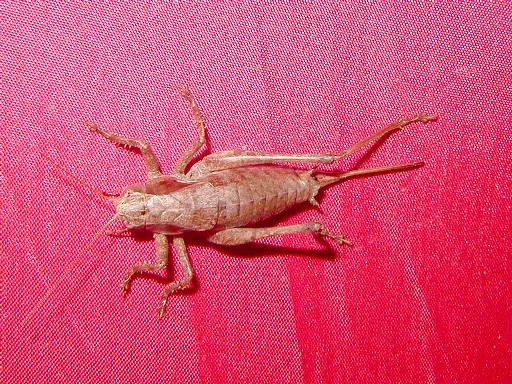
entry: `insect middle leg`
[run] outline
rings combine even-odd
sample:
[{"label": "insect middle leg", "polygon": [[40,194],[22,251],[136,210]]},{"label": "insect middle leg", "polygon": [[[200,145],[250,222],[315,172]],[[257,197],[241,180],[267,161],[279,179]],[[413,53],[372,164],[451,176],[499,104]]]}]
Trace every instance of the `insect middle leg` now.
[{"label": "insect middle leg", "polygon": [[184,173],[187,166],[190,162],[192,158],[206,142],[206,135],[204,119],[197,103],[194,99],[191,93],[188,88],[184,87],[181,90],[182,96],[188,101],[192,110],[193,117],[197,127],[198,135],[195,141],[191,147],[185,153],[177,163],[173,172],[173,175],[179,178],[183,178],[185,177]]},{"label": "insect middle leg", "polygon": [[344,238],[344,236],[339,234],[334,234],[326,230],[322,223],[316,222],[309,222],[295,225],[275,227],[253,228],[231,228],[220,231],[207,238],[209,241],[217,244],[226,245],[238,245],[247,243],[255,240],[273,236],[286,235],[301,233],[310,233],[319,235],[330,238],[340,244],[346,244],[351,245],[350,241]]},{"label": "insect middle leg", "polygon": [[401,129],[407,125],[416,122],[422,122],[424,123],[435,120],[435,116],[430,116],[425,114],[421,114],[408,119],[401,119],[391,124],[367,138],[339,154],[326,153],[320,154],[279,154],[248,151],[228,151],[216,153],[206,156],[200,161],[193,165],[186,178],[195,179],[211,172],[245,166],[282,162],[302,162],[330,164],[351,154],[361,148],[393,131]]}]

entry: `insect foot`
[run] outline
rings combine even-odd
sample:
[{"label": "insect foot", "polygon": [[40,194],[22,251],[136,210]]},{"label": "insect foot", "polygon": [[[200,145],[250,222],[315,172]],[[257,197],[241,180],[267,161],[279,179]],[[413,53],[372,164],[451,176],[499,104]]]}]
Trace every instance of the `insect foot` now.
[{"label": "insect foot", "polygon": [[339,234],[334,234],[326,230],[324,226],[320,223],[316,222],[314,224],[316,233],[321,236],[327,237],[335,241],[339,244],[342,245],[346,244],[352,246],[352,242],[345,238],[343,235]]},{"label": "insect foot", "polygon": [[131,278],[127,278],[123,280],[120,285],[121,289],[121,294],[124,296],[128,294],[130,290],[131,286]]},{"label": "insect foot", "polygon": [[400,129],[402,129],[407,125],[414,122],[420,122],[425,123],[437,120],[437,116],[433,115],[428,115],[424,113],[423,113],[408,119],[403,118],[397,121],[398,126],[399,125]]},{"label": "insect foot", "polygon": [[353,246],[353,244],[350,240],[346,239],[343,235],[339,234],[338,235],[323,231],[321,234],[321,235],[329,238],[335,241],[339,244],[342,245],[347,244],[345,245]]}]

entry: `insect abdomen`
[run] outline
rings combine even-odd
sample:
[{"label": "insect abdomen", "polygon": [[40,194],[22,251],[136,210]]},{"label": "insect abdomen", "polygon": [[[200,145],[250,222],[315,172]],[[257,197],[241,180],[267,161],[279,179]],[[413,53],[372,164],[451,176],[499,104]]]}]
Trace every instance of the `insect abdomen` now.
[{"label": "insect abdomen", "polygon": [[318,191],[318,183],[310,175],[308,171],[268,166],[251,166],[217,172],[207,177],[208,181],[213,184],[216,192],[218,207],[218,214],[216,228],[226,228],[239,227],[265,219],[297,204],[311,199]]}]

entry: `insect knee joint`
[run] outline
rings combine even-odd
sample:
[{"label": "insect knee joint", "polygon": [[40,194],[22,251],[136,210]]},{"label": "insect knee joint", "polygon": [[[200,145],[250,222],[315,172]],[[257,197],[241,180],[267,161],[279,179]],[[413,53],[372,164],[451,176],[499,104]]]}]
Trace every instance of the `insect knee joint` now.
[{"label": "insect knee joint", "polygon": [[139,146],[141,150],[146,151],[150,149],[150,145],[147,142],[143,141],[139,141]]},{"label": "insect knee joint", "polygon": [[321,223],[317,222],[313,222],[312,225],[313,230],[316,234],[317,233],[321,234],[324,229],[324,227]]}]

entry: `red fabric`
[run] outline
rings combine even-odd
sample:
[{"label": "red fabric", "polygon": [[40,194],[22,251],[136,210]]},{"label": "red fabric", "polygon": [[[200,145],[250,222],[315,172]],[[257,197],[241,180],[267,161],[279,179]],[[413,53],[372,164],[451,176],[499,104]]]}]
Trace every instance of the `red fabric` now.
[{"label": "red fabric", "polygon": [[[342,2],[275,5],[176,1],[133,4],[49,4],[41,2],[1,3],[1,117],[0,121],[1,187],[2,327],[1,360],[3,383],[383,383],[388,382],[497,383],[510,381],[511,314],[510,279],[511,106],[510,95],[512,10],[508,2],[374,2]],[[166,320],[157,321],[156,310],[164,284],[154,279],[137,279],[128,298],[121,298],[119,283],[134,262],[156,258],[151,239],[100,237],[80,259],[72,274],[22,328],[20,322],[113,213],[108,205],[86,191],[45,157],[100,190],[114,190],[145,179],[141,156],[117,148],[85,128],[83,122],[90,119],[105,128],[150,142],[167,172],[196,137],[189,109],[177,91],[180,84],[189,84],[206,118],[211,151],[239,148],[273,152],[339,152],[399,117],[425,112],[438,114],[438,123],[410,125],[366,156],[364,152],[327,169],[380,166],[422,160],[427,164],[419,170],[353,180],[325,191],[320,210],[305,206],[281,217],[280,224],[319,220],[332,230],[346,235],[356,246],[343,247],[305,235],[269,239],[244,247],[214,247],[190,235],[187,240],[197,276],[197,290],[170,298]],[[182,273],[173,255],[174,273]]]}]

